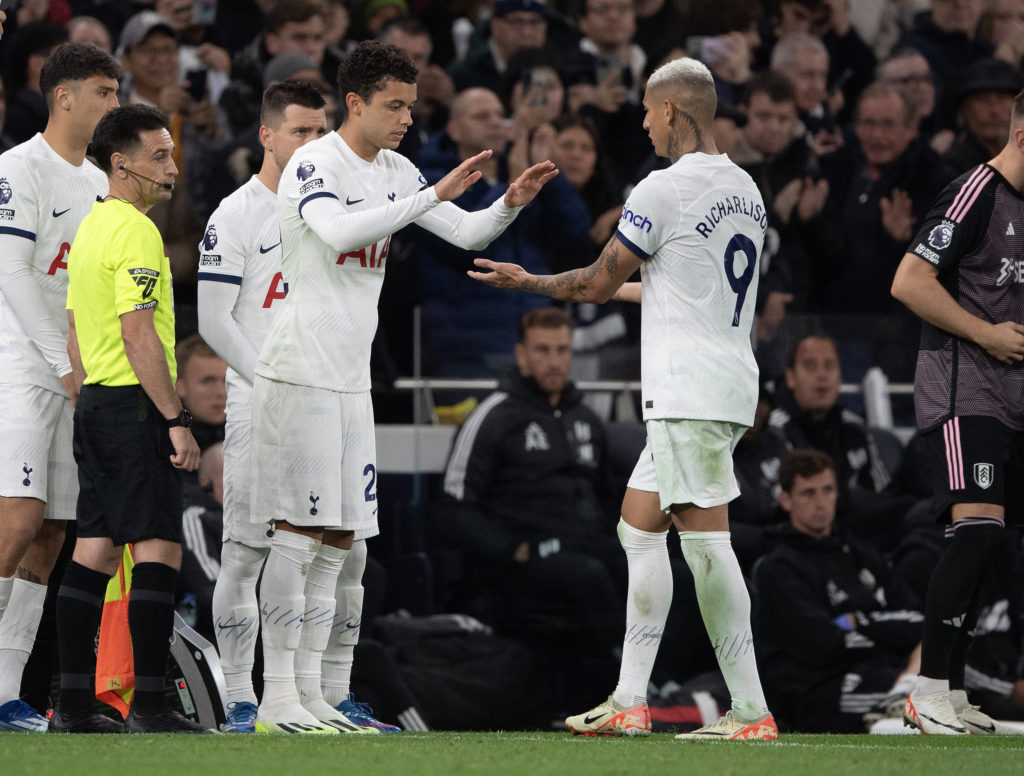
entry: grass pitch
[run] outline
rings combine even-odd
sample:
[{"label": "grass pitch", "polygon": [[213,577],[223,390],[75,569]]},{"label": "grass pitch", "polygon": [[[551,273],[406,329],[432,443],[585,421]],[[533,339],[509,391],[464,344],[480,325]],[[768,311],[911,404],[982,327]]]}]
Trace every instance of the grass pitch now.
[{"label": "grass pitch", "polygon": [[943,776],[1016,776],[1024,773],[1024,737],[982,738],[966,737],[784,735],[778,743],[718,742],[678,742],[666,733],[643,739],[584,738],[562,733],[405,733],[392,735],[327,737],[234,735],[210,736],[53,736],[11,733],[0,735],[0,772],[5,776],[106,776],[121,774],[149,776],[191,776],[195,774],[301,776],[317,774],[429,776],[452,776],[468,774],[533,776],[579,774],[587,776],[661,774],[784,776]]}]

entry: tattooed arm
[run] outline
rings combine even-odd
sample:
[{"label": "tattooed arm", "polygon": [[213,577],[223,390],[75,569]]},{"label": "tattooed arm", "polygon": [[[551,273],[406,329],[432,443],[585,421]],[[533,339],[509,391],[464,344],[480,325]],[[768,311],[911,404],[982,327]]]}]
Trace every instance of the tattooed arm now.
[{"label": "tattooed arm", "polygon": [[613,235],[596,261],[590,266],[561,273],[557,275],[532,275],[518,265],[479,258],[474,260],[475,265],[491,272],[469,271],[469,276],[496,288],[518,290],[545,295],[556,299],[583,302],[606,302],[639,267],[642,261]]}]

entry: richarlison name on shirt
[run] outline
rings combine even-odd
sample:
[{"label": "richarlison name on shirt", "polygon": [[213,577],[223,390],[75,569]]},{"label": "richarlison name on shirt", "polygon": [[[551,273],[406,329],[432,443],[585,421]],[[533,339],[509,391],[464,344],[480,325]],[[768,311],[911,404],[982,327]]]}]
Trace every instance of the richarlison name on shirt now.
[{"label": "richarlison name on shirt", "polygon": [[762,230],[767,229],[767,215],[761,203],[748,200],[744,196],[734,195],[724,197],[710,207],[704,217],[696,226],[696,231],[706,239],[710,237],[717,226],[726,216],[737,214],[745,215],[760,225]]}]

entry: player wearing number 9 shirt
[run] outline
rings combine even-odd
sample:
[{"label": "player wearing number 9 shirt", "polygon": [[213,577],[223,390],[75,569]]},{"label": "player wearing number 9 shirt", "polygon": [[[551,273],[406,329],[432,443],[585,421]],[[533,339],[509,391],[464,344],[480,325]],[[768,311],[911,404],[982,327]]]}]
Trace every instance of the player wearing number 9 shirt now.
[{"label": "player wearing number 9 shirt", "polygon": [[70,246],[80,223],[96,200],[108,192],[107,177],[84,157],[95,128],[103,114],[117,105],[119,67],[109,55],[89,43],[60,45],[46,60],[40,74],[40,86],[50,112],[45,130],[0,156],[0,729],[46,731],[46,721],[19,699],[19,686],[42,614],[47,581],[62,546],[66,521],[74,518],[79,484],[72,452],[72,406],[81,384],[73,375],[67,349],[68,320],[65,308]]},{"label": "player wearing number 9 shirt", "polygon": [[[591,711],[566,719],[567,729],[589,735],[647,735],[651,728],[645,693],[671,602],[672,580],[665,537],[672,522],[679,531],[683,553],[692,572],[704,621],[734,705],[724,718],[681,738],[698,739],[776,739],[778,729],[766,706],[755,663],[750,624],[749,597],[729,539],[727,503],[739,494],[730,456],[741,436],[753,422],[758,390],[758,372],[750,344],[760,255],[767,221],[763,203],[753,180],[717,150],[711,131],[716,104],[714,82],[706,67],[693,59],[682,59],[666,64],[653,73],[646,88],[644,125],[658,155],[670,158],[672,166],[647,176],[632,192],[622,212],[617,230],[594,265],[553,276],[532,276],[516,265],[478,259],[475,264],[492,272],[470,272],[472,276],[495,287],[519,289],[575,301],[640,300],[642,285],[642,399],[649,440],[629,481],[618,530],[629,568],[626,632],[618,685],[610,697]],[[639,267],[643,284],[622,284]]]}]

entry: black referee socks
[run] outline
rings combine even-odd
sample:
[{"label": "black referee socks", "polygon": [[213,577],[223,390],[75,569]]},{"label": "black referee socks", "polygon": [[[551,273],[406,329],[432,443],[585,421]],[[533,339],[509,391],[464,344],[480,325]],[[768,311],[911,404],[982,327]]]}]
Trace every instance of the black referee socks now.
[{"label": "black referee socks", "polygon": [[993,517],[966,518],[956,523],[951,541],[934,569],[928,589],[922,651],[921,675],[936,679],[945,679],[949,677],[951,653],[960,631],[967,623],[968,611],[977,585],[1005,537],[1002,522]]},{"label": "black referee socks", "polygon": [[56,602],[57,633],[61,681],[60,706],[64,712],[91,712],[95,696],[96,640],[101,618],[106,588],[110,577],[71,560],[66,568]]},{"label": "black referee socks", "polygon": [[162,563],[145,562],[136,564],[133,569],[131,590],[129,596],[128,616],[134,656],[135,688],[132,704],[141,711],[159,710],[164,707],[165,674],[174,615],[174,595],[177,573],[175,569]]}]

